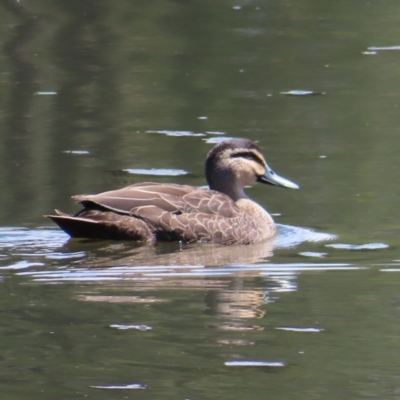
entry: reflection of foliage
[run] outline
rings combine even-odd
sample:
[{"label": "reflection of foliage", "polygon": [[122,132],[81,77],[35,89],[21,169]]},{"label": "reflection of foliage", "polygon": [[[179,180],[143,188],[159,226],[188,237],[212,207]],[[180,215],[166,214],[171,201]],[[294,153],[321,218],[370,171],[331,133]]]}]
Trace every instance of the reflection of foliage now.
[{"label": "reflection of foliage", "polygon": [[[383,206],[376,204],[378,192],[385,193],[390,185],[379,172],[383,169],[390,170],[397,155],[393,140],[397,127],[396,92],[392,83],[398,81],[392,58],[362,56],[361,51],[369,45],[393,40],[393,34],[378,28],[398,20],[390,6],[378,8],[371,4],[360,17],[359,5],[353,2],[321,4],[317,2],[245,1],[236,11],[230,1],[136,1],[85,0],[27,1],[0,0],[0,186],[8,189],[0,201],[0,221],[37,221],[55,205],[71,209],[68,198],[71,194],[104,190],[119,184],[108,177],[122,168],[181,168],[195,174],[180,178],[179,182],[203,185],[203,160],[209,147],[199,138],[170,138],[144,132],[152,130],[218,131],[259,140],[273,166],[295,180],[298,173],[312,193],[280,194],[264,203],[265,189],[253,189],[252,197],[279,212],[283,198],[286,212],[292,216],[289,222],[309,226],[326,226],[328,221],[346,221],[346,226],[359,224],[371,209],[377,210],[376,222],[393,217],[387,200],[397,196],[380,196]],[[328,93],[324,97],[303,99],[284,98],[277,93],[294,89],[306,89]],[[66,156],[63,150],[89,150],[90,156]],[[34,95],[38,91],[57,91],[55,96]],[[338,155],[335,165],[329,162],[333,154]],[[371,178],[377,187],[371,192]],[[327,155],[326,163],[317,157]]]},{"label": "reflection of foliage", "polygon": [[[87,188],[89,176],[79,174],[87,163],[81,158],[74,161],[59,156],[63,150],[84,148],[93,151],[105,149],[109,158],[130,159],[135,148],[154,153],[154,135],[137,135],[136,131],[156,128],[183,127],[201,131],[205,123],[196,118],[209,112],[213,102],[206,89],[218,85],[216,63],[211,61],[216,55],[216,41],[211,45],[203,40],[215,36],[216,18],[207,7],[159,2],[152,4],[129,2],[111,4],[107,1],[54,1],[50,7],[40,1],[34,5],[3,0],[0,5],[8,11],[7,22],[16,26],[11,37],[3,44],[4,54],[10,65],[8,105],[9,109],[3,122],[4,147],[8,149],[8,163],[12,164],[6,185],[15,192],[11,194],[8,214],[20,215],[22,204],[13,200],[46,201],[54,197],[67,197],[78,183]],[[36,180],[45,186],[49,184],[59,193],[41,192]],[[56,91],[57,95],[47,97],[34,94],[38,91]],[[14,144],[17,132],[23,145]],[[64,184],[59,184],[61,176]]]},{"label": "reflection of foliage", "polygon": [[32,14],[12,1],[3,0],[0,4],[4,10],[8,11],[8,17],[16,22],[6,40],[0,44],[2,50],[3,58],[7,60],[8,81],[1,85],[5,88],[3,101],[1,127],[0,157],[2,161],[0,177],[2,185],[10,188],[11,195],[5,199],[6,203],[5,209],[11,214],[17,214],[19,210],[19,199],[31,198],[33,190],[32,185],[24,185],[23,180],[18,177],[17,169],[26,177],[31,177],[29,167],[33,157],[31,150],[25,141],[30,132],[28,120],[30,116],[32,98],[37,86],[35,80],[35,63],[25,52],[30,40],[37,32],[37,21]]}]

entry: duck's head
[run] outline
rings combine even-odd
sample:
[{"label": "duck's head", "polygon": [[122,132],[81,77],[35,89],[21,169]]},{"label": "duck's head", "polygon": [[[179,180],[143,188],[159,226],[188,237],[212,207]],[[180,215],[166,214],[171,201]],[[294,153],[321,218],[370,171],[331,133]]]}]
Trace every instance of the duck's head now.
[{"label": "duck's head", "polygon": [[295,189],[300,188],[296,184],[276,174],[267,164],[258,146],[253,142],[247,139],[230,139],[219,143],[208,153],[205,169],[207,181],[211,189],[219,191],[228,195],[235,201],[240,198],[247,197],[244,193],[244,187],[255,182],[259,182],[277,186]]}]

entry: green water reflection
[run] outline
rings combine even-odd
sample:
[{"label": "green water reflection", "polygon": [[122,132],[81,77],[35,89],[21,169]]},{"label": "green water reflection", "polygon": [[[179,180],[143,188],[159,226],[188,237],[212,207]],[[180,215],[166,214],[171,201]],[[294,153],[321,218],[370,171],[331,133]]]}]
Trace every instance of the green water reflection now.
[{"label": "green water reflection", "polygon": [[[398,131],[400,100],[398,89],[400,51],[368,51],[369,46],[398,46],[398,1],[350,1],[201,1],[24,1],[0,0],[0,225],[17,236],[23,227],[24,243],[3,237],[6,233],[0,230],[0,303],[4,314],[1,328],[0,389],[6,399],[151,398],[177,399],[252,398],[397,399],[399,391],[398,364],[398,273],[381,270],[398,268],[399,207]],[[254,186],[247,193],[276,216],[277,222],[338,235],[335,243],[354,244],[385,243],[390,247],[356,251],[326,247],[326,242],[304,242],[256,253],[244,247],[241,255],[218,253],[213,262],[201,260],[200,253],[216,253],[201,248],[188,255],[204,268],[161,276],[122,271],[136,280],[123,280],[119,270],[113,285],[110,273],[123,262],[115,256],[125,245],[68,241],[56,231],[35,247],[40,227],[50,224],[41,217],[56,207],[66,211],[78,210],[70,199],[72,194],[97,192],[146,180],[204,185],[203,162],[213,142],[223,136],[257,139],[273,169],[300,184],[300,192]],[[148,252],[132,245],[140,265],[184,266],[179,247],[167,244]],[[290,264],[319,262],[360,268],[343,270],[284,271]],[[284,368],[235,368],[224,365],[227,360],[283,361]],[[127,173],[126,169],[153,169],[187,170],[188,175],[152,177]],[[127,385],[137,382],[148,389],[112,390],[96,389],[92,386]],[[308,90],[326,94],[319,96],[282,96],[281,91]],[[110,328],[114,324],[142,324],[153,328],[146,331]],[[313,333],[276,330],[280,327],[321,328]],[[281,266],[281,275],[270,276],[263,267],[269,264]],[[249,271],[231,271],[234,261],[242,261]],[[214,277],[205,266],[222,268]],[[90,275],[87,280],[75,279],[84,270]],[[96,277],[89,272],[92,267],[100,269]]]},{"label": "green water reflection", "polygon": [[[398,287],[389,273],[379,273],[375,270],[360,271],[305,273],[298,278],[298,291],[274,293],[273,283],[262,279],[206,279],[211,287],[189,287],[194,280],[164,281],[165,287],[137,289],[98,285],[86,287],[73,285],[33,287],[16,278],[7,279],[7,295],[1,294],[1,303],[7,307],[10,317],[2,323],[2,392],[11,394],[8,398],[22,398],[28,390],[30,398],[49,398],[53,396],[103,398],[108,394],[93,392],[90,386],[125,385],[135,383],[148,387],[147,391],[135,392],[135,396],[173,398],[242,398],[251,390],[253,398],[265,398],[266,394],[284,398],[364,398],[396,398],[398,385],[397,371],[398,311]],[[284,362],[285,367],[265,369],[225,367],[224,363],[229,360],[263,360]],[[112,329],[113,324],[143,324],[152,328],[145,331]],[[278,330],[276,327],[320,327],[320,333],[306,333]],[[221,296],[230,301],[231,312],[221,309]],[[111,398],[123,398],[132,394],[114,391]],[[250,314],[249,302],[259,309],[260,313]],[[217,300],[220,305],[219,312],[214,306]],[[246,298],[247,307],[238,298]],[[263,297],[270,293],[269,302]]]}]

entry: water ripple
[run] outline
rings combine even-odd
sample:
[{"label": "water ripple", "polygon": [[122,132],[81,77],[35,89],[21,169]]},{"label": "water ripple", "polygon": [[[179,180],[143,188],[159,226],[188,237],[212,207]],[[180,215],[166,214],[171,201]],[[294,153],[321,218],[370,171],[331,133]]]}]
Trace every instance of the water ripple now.
[{"label": "water ripple", "polygon": [[289,90],[291,91],[284,92],[280,92],[280,94],[290,96],[305,96],[322,95],[326,93],[321,92],[316,92],[308,90]]},{"label": "water ripple", "polygon": [[[34,282],[59,283],[78,282],[88,284],[112,282],[135,282],[144,287],[168,286],[173,287],[184,286],[183,280],[194,289],[202,289],[212,287],[224,287],[225,283],[221,278],[246,274],[246,276],[259,276],[270,281],[270,292],[284,292],[297,290],[296,277],[299,273],[308,271],[349,270],[362,268],[346,263],[273,263],[269,262],[275,250],[292,248],[305,243],[317,243],[337,238],[333,235],[317,232],[310,229],[278,224],[278,234],[274,239],[257,245],[228,247],[209,244],[197,244],[187,245],[181,248],[176,244],[162,244],[158,247],[137,245],[128,242],[118,243],[103,241],[72,240],[62,231],[55,229],[0,228],[0,246],[3,250],[0,260],[1,270],[14,270],[17,275],[30,277]],[[97,296],[90,301],[102,301]],[[162,245],[169,250],[160,252]],[[103,301],[119,301],[108,299]]]},{"label": "water ripple", "polygon": [[109,390],[132,390],[143,389],[147,389],[147,386],[139,383],[134,383],[136,384],[119,385],[99,386],[90,386],[91,388]]},{"label": "water ripple", "polygon": [[289,331],[293,332],[312,333],[319,333],[323,331],[324,331],[324,329],[312,327],[305,328],[287,327],[277,327],[274,329],[278,330]]},{"label": "water ripple", "polygon": [[157,169],[153,168],[151,169],[124,169],[123,171],[133,174],[144,175],[165,176],[175,176],[184,175],[188,174],[188,172],[184,170],[178,169]]},{"label": "water ripple", "polygon": [[296,285],[289,281],[287,274],[283,280],[281,275],[285,273],[295,276],[298,272],[317,271],[358,270],[364,268],[344,263],[293,263],[279,264],[268,263],[251,265],[247,264],[232,265],[223,267],[185,266],[174,265],[168,266],[128,266],[101,268],[70,267],[67,271],[62,269],[41,271],[28,271],[18,272],[17,274],[23,276],[30,276],[34,281],[41,282],[86,282],[88,283],[114,281],[152,281],[155,286],[157,281],[163,281],[164,278],[199,278],[233,276],[244,273],[254,276],[261,276],[273,279],[276,284],[275,291],[291,291],[296,290]]},{"label": "water ripple", "polygon": [[131,325],[117,324],[113,324],[109,327],[112,328],[120,330],[131,330],[131,329],[143,331],[151,330],[154,329],[150,326],[144,325]]},{"label": "water ripple", "polygon": [[335,240],[337,236],[329,233],[317,232],[311,229],[299,227],[288,225],[276,224],[278,230],[278,234],[273,241],[274,245],[278,248],[290,248],[295,247],[305,242],[315,243]]},{"label": "water ripple", "polygon": [[324,246],[329,247],[331,247],[336,249],[357,250],[376,250],[389,248],[389,245],[384,243],[368,243],[366,244],[359,245],[349,244],[328,244]]},{"label": "water ripple", "polygon": [[55,248],[61,247],[69,237],[65,233],[57,229],[33,229],[13,227],[0,227],[0,248],[10,250],[16,249],[20,252],[25,250],[34,251],[39,249],[43,252],[51,251]]},{"label": "water ripple", "polygon": [[232,139],[232,137],[224,137],[216,136],[218,137],[213,137],[205,139],[203,139],[206,143],[211,144],[216,144],[224,141],[228,139]]},{"label": "water ripple", "polygon": [[395,51],[400,50],[400,46],[396,45],[397,46],[374,46],[368,47],[368,50],[371,51]]},{"label": "water ripple", "polygon": [[286,365],[282,362],[272,361],[228,361],[224,362],[225,366],[236,367],[283,367]]},{"label": "water ripple", "polygon": [[167,136],[181,137],[188,136],[200,137],[206,135],[203,133],[195,133],[191,131],[182,131],[162,130],[148,130],[150,131],[146,131],[146,133],[154,133],[163,134]]}]

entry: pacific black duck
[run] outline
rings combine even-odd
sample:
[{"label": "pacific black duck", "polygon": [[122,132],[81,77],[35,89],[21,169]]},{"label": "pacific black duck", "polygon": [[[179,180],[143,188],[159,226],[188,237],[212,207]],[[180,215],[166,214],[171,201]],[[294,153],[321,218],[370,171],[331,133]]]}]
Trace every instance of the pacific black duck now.
[{"label": "pacific black duck", "polygon": [[230,139],[217,144],[208,154],[205,167],[205,174],[210,189],[201,188],[185,185],[151,183],[149,182],[134,184],[121,189],[93,195],[78,195],[72,197],[85,208],[72,216],[56,210],[57,215],[45,215],[50,218],[72,237],[104,239],[133,240],[155,243],[156,241],[211,242],[229,245],[240,244],[255,244],[274,235],[276,229],[272,217],[259,205],[248,198],[244,192],[244,186],[258,182],[295,189],[299,189],[297,185],[277,175],[270,169],[256,144],[248,139]]}]

